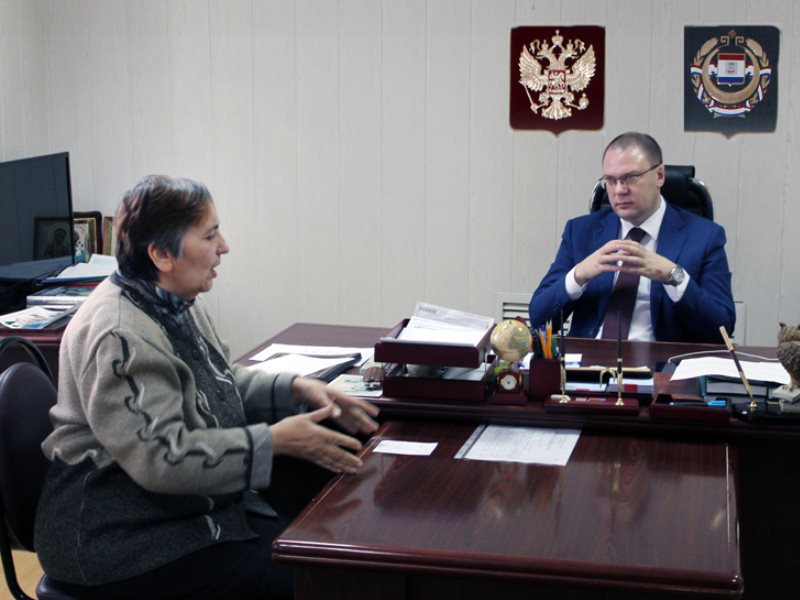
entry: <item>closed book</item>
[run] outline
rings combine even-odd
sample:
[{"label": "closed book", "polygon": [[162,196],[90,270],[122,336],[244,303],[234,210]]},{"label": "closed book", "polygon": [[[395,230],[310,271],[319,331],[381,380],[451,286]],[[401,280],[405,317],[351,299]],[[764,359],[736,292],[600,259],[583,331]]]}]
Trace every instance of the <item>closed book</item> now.
[{"label": "closed book", "polygon": [[34,293],[27,296],[27,306],[55,305],[64,306],[69,306],[81,304],[93,290],[95,286],[58,286],[54,287],[44,288]]},{"label": "closed book", "polygon": [[[705,394],[711,396],[725,396],[736,395],[747,396],[747,392],[741,380],[736,380],[731,378],[715,377],[705,377]],[[768,392],[778,387],[778,384],[771,384],[761,381],[748,381],[754,397],[763,397],[769,394]]]}]

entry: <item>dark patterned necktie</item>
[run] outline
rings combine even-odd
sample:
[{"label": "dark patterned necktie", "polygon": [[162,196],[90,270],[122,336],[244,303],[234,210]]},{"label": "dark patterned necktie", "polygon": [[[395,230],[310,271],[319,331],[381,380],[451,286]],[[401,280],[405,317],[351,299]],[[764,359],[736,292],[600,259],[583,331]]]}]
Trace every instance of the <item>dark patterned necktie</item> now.
[{"label": "dark patterned necktie", "polygon": [[[602,339],[616,339],[619,326],[619,335],[622,340],[626,340],[628,336],[637,294],[640,277],[638,274],[620,271],[606,310],[603,326]],[[629,231],[627,239],[638,242],[642,240],[646,232],[638,227],[634,227]]]}]

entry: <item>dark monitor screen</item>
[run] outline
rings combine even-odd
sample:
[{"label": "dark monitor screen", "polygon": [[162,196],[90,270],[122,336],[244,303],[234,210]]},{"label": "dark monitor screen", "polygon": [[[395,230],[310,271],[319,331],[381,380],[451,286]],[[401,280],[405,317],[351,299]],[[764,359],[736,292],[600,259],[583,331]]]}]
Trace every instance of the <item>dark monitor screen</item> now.
[{"label": "dark monitor screen", "polygon": [[31,281],[53,274],[74,263],[71,184],[70,180],[69,153],[63,153],[27,158],[0,163],[0,282]]}]

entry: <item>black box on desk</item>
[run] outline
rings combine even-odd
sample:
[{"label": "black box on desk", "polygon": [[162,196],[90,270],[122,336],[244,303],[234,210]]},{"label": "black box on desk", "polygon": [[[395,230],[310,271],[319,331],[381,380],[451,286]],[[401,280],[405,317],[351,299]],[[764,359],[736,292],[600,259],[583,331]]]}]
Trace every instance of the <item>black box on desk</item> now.
[{"label": "black box on desk", "polygon": [[[405,319],[375,344],[374,360],[388,365],[382,384],[385,396],[414,397],[472,402],[483,402],[486,398],[489,384],[493,377],[494,356],[489,354],[491,327],[476,345],[440,343],[436,342],[399,340],[398,337],[409,321]],[[415,376],[407,371],[406,365],[427,365],[431,367],[446,369],[435,376]],[[469,378],[452,378],[453,373],[462,374],[473,370]]]}]

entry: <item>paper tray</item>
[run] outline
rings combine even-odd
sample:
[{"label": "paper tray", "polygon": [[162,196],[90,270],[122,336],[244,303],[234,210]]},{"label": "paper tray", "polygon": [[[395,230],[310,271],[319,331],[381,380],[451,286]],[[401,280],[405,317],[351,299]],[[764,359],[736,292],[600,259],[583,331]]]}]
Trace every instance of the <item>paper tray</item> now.
[{"label": "paper tray", "polygon": [[384,397],[402,397],[423,398],[435,401],[443,400],[458,401],[468,403],[480,403],[485,401],[488,394],[488,387],[493,375],[493,363],[488,363],[486,367],[486,371],[482,380],[468,380],[416,377],[405,375],[404,365],[396,365],[384,376],[383,383]]},{"label": "paper tray", "polygon": [[384,337],[375,344],[374,361],[384,363],[413,364],[477,368],[485,362],[492,328],[488,329],[481,341],[476,346],[443,343],[402,341],[397,339],[402,330],[408,323],[410,319],[405,319],[397,325]]}]

